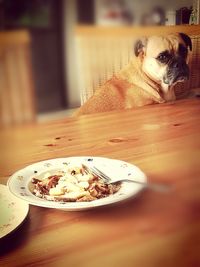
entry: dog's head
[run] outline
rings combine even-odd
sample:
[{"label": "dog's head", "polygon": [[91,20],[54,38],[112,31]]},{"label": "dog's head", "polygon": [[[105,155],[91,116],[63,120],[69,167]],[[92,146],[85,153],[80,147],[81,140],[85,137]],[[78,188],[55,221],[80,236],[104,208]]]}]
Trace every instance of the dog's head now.
[{"label": "dog's head", "polygon": [[145,73],[153,79],[162,83],[163,84],[170,86],[174,84],[179,81],[183,81],[189,78],[188,55],[189,48],[192,51],[192,43],[190,37],[183,33],[178,33],[176,34],[172,34],[165,36],[153,36],[148,38],[144,38],[136,41],[134,48],[135,55],[141,58],[142,64],[142,68]]}]

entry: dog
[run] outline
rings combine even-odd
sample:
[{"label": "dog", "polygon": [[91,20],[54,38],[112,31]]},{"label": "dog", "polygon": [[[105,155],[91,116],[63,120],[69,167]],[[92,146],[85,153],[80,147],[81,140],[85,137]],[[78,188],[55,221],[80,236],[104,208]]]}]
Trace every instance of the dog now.
[{"label": "dog", "polygon": [[114,110],[130,109],[141,106],[157,103],[162,103],[175,100],[174,85],[178,82],[183,82],[189,78],[189,69],[188,65],[189,57],[189,51],[192,51],[192,43],[190,37],[182,32],[165,36],[152,36],[148,38],[143,38],[136,41],[134,47],[134,52],[135,56],[126,67],[120,71],[98,89],[97,89],[92,97],[75,112],[75,116],[94,113],[103,112]]}]

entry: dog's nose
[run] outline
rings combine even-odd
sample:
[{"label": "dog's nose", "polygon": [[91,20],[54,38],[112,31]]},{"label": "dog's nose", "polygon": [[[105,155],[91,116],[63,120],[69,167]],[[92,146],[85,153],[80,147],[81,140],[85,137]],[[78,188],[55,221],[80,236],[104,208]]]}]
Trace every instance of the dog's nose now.
[{"label": "dog's nose", "polygon": [[179,69],[180,70],[185,70],[185,69],[187,65],[185,61],[181,58],[179,58],[175,59],[172,63],[172,67],[177,70]]},{"label": "dog's nose", "polygon": [[177,62],[176,61],[173,65],[174,68],[178,68],[180,64]]},{"label": "dog's nose", "polygon": [[[168,67],[167,77],[169,81],[169,84],[172,84],[177,81],[181,80],[181,81],[189,78],[189,68],[184,59],[183,59],[179,57],[175,57],[170,63]],[[164,83],[166,83],[166,79],[165,78]]]}]

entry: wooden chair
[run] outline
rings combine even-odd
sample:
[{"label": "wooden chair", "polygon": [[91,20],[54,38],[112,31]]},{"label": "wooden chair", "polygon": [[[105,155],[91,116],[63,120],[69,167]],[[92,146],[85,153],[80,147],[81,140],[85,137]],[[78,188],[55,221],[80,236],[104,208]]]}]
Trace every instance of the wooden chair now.
[{"label": "wooden chair", "polygon": [[17,125],[25,123],[35,121],[35,106],[33,88],[32,70],[31,66],[30,51],[30,34],[26,31],[12,31],[10,32],[0,32],[0,126],[6,126]]},{"label": "wooden chair", "polygon": [[178,98],[185,97],[191,88],[200,87],[200,25],[191,26],[187,25],[181,25],[179,26],[170,26],[148,27],[117,27],[109,28],[111,27],[77,26],[75,30],[76,56],[76,62],[78,83],[81,99],[81,104],[88,100],[89,97],[93,95],[95,90],[127,64],[133,56],[133,46],[134,40],[142,36],[165,34],[176,32],[182,32],[188,34],[192,39],[193,46],[192,57],[190,63],[191,71],[190,80],[184,84],[180,83],[176,85],[175,91]]}]

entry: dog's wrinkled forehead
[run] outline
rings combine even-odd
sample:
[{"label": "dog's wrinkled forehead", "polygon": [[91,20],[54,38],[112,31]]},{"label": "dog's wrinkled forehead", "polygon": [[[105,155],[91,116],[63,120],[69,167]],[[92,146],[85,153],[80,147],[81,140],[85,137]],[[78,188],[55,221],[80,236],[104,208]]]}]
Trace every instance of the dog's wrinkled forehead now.
[{"label": "dog's wrinkled forehead", "polygon": [[159,36],[153,36],[148,39],[146,50],[146,56],[155,57],[162,51],[169,51],[170,53],[174,53],[178,52],[180,45],[180,44],[185,47],[186,47],[186,45],[185,43],[179,35],[169,35],[165,37]]},{"label": "dog's wrinkled forehead", "polygon": [[192,51],[192,43],[191,38],[187,35],[183,33],[178,33],[174,34],[170,34],[166,36],[152,36],[148,38],[146,37],[137,40],[134,45],[134,50],[135,56],[140,58],[143,61],[144,57],[151,58],[149,57],[155,58],[161,53],[166,52],[169,54],[174,55],[179,54],[185,59],[188,54],[188,50]]}]

